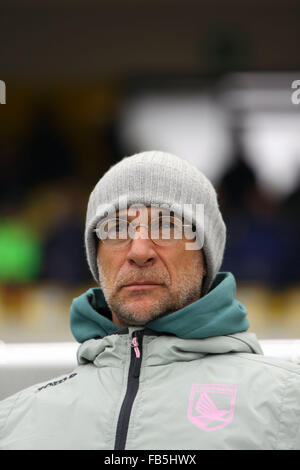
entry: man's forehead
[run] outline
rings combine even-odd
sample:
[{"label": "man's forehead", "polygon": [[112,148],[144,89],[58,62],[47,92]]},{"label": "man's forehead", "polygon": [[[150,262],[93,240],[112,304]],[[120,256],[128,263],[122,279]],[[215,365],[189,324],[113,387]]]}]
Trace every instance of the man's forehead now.
[{"label": "man's forehead", "polygon": [[121,217],[127,215],[128,218],[133,218],[147,213],[148,211],[148,215],[154,216],[159,215],[171,215],[175,212],[168,208],[152,207],[147,206],[139,207],[132,207],[134,206],[127,208],[121,210],[121,211],[117,210],[115,214]]}]

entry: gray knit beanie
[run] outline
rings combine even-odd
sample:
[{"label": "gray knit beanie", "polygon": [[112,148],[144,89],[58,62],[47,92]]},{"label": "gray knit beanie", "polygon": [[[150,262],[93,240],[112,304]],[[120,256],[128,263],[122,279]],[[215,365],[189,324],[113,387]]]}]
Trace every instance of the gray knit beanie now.
[{"label": "gray knit beanie", "polygon": [[[157,151],[145,151],[123,159],[109,169],[97,183],[90,196],[87,210],[85,234],[85,245],[88,264],[94,278],[98,284],[100,283],[97,263],[97,237],[94,230],[99,222],[109,214],[119,209],[121,201],[126,201],[128,207],[139,202],[145,206],[156,206],[171,207],[173,211],[182,214],[182,207],[188,205],[192,208],[191,212],[184,211],[184,218],[195,224],[197,234],[203,242],[202,248],[206,262],[207,274],[203,284],[203,294],[208,292],[222,262],[226,236],[226,228],[218,206],[216,193],[211,183],[203,173],[183,159],[165,152]],[[203,204],[204,212],[204,218],[195,217],[197,204]]]}]

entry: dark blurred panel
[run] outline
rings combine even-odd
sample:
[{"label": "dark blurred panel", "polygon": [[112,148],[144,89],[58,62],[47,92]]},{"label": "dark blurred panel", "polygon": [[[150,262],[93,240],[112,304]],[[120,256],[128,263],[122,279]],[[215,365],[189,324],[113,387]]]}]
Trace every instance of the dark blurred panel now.
[{"label": "dark blurred panel", "polygon": [[[0,326],[5,338],[57,335],[67,320],[70,298],[95,284],[87,266],[84,249],[85,213],[90,192],[107,169],[125,156],[141,150],[158,149],[172,152],[189,161],[209,176],[217,188],[221,206],[228,229],[228,237],[222,269],[233,271],[255,317],[260,318],[270,311],[286,335],[300,331],[298,286],[300,282],[299,257],[300,106],[291,102],[291,83],[300,78],[299,43],[300,4],[298,0],[227,1],[131,0],[59,0],[43,3],[37,0],[0,0],[0,79],[6,82],[6,105],[0,105]],[[282,325],[286,318],[289,326]]]}]

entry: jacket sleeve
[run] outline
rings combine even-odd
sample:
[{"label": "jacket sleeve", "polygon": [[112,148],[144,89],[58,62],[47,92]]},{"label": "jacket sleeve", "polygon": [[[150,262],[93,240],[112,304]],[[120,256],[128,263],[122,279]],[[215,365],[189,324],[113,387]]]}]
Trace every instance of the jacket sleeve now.
[{"label": "jacket sleeve", "polygon": [[293,399],[291,400],[293,403],[294,410],[293,411],[296,431],[295,434],[295,439],[294,444],[292,448],[295,450],[300,450],[300,374],[299,372],[296,376],[294,380]]},{"label": "jacket sleeve", "polygon": [[9,417],[16,405],[16,404],[21,392],[19,392],[1,401],[0,402],[0,449],[2,449],[2,444],[4,440],[5,437],[7,437],[6,430],[7,424],[9,420]]},{"label": "jacket sleeve", "polygon": [[295,402],[295,413],[296,429],[297,429],[296,434],[295,442],[294,446],[294,450],[300,450],[300,377],[299,375],[298,380],[296,385]]},{"label": "jacket sleeve", "polygon": [[280,415],[280,431],[278,438],[278,449],[283,450],[300,450],[300,375],[299,366],[297,366],[297,371],[293,372],[286,377],[285,382],[285,392],[282,398],[282,403]]},{"label": "jacket sleeve", "polygon": [[297,435],[296,438],[296,444],[294,450],[300,450],[300,422],[299,422]]}]

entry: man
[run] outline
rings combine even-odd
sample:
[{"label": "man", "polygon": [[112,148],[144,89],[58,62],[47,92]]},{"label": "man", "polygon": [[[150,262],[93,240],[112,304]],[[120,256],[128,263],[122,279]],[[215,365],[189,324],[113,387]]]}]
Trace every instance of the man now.
[{"label": "man", "polygon": [[248,332],[247,309],[235,298],[236,286],[233,274],[219,272],[224,250],[226,229],[220,213],[214,188],[201,172],[176,156],[160,152],[145,152],[124,159],[112,167],[98,182],[90,196],[86,219],[85,242],[88,263],[95,280],[101,287],[92,288],[74,300],[71,307],[71,329],[80,346],[78,350],[78,367],[70,374],[45,383],[32,386],[0,403],[0,449],[101,449],[105,450],[190,449],[300,449],[300,367],[292,363],[264,357],[254,334]]}]

